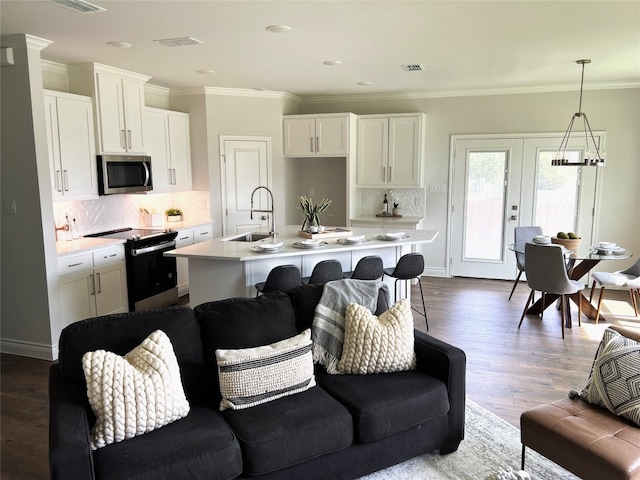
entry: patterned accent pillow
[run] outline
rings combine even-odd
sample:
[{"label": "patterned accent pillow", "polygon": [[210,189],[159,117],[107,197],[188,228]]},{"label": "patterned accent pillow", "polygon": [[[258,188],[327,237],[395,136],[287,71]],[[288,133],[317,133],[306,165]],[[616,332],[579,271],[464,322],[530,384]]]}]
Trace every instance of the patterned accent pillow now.
[{"label": "patterned accent pillow", "polygon": [[218,349],[215,353],[217,361],[221,396],[220,410],[231,409],[237,410],[256,406],[286,396],[304,391],[316,385],[311,348],[311,330],[308,329],[294,337],[265,346],[231,350]]},{"label": "patterned accent pillow", "polygon": [[372,314],[370,310],[360,305],[350,304],[347,309],[345,319],[345,330],[343,352],[337,367],[338,372],[344,374],[356,374],[387,373],[399,371],[412,370],[416,369],[416,357],[414,347],[414,327],[410,304],[406,299],[402,299],[378,317]]},{"label": "patterned accent pillow", "polygon": [[87,389],[88,400],[97,419],[91,433],[91,448],[95,449],[149,432],[184,417],[189,413],[190,407],[183,390],[178,363],[170,340],[163,331],[157,330],[152,333],[138,346],[124,356],[103,350],[91,351],[84,354],[82,360]]},{"label": "patterned accent pillow", "polygon": [[590,403],[604,407],[613,413],[628,419],[640,426],[640,343],[624,336],[612,329],[606,328],[596,354],[589,379],[580,396]]}]

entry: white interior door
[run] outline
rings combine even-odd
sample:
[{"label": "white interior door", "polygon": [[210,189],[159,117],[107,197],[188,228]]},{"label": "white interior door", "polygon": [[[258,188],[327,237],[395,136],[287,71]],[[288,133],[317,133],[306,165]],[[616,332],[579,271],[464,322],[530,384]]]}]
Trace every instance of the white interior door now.
[{"label": "white interior door", "polygon": [[513,242],[513,229],[519,222],[523,144],[523,139],[455,139],[454,144],[453,173],[454,183],[451,210],[451,241],[450,272],[452,276],[463,276],[504,279],[513,278],[513,273],[516,268],[514,253],[508,250],[508,244]]},{"label": "white interior door", "polygon": [[[271,147],[269,138],[239,137],[228,137],[220,136],[222,177],[223,181],[222,189],[223,193],[222,205],[224,214],[223,235],[245,232],[269,225],[268,214],[256,213],[250,219],[251,199],[251,194],[256,187],[261,186],[271,187],[271,171],[270,163]],[[262,188],[254,196],[254,209],[267,209],[271,208],[270,200],[267,193]]]}]

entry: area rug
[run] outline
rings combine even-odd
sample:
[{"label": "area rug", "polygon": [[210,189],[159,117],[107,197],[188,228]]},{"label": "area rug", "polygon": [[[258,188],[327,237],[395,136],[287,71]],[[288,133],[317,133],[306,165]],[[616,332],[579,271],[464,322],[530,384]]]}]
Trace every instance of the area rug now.
[{"label": "area rug", "polygon": [[[465,437],[457,451],[448,455],[426,454],[361,478],[368,480],[443,480],[456,479],[483,480],[501,470],[520,471],[521,455],[520,430],[475,403],[467,399],[466,414]],[[525,469],[534,480],[579,480],[579,477],[572,474],[530,449],[527,449]]]}]

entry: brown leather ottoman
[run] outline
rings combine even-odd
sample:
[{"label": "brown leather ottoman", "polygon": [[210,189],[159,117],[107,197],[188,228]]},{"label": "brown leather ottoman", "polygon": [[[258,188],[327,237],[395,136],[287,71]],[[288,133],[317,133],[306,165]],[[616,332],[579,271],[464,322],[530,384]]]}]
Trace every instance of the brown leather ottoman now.
[{"label": "brown leather ottoman", "polygon": [[604,409],[590,404],[582,400],[566,398],[549,404],[540,405],[521,414],[522,469],[525,469],[525,448],[529,447],[566,469],[586,480],[605,480],[629,479],[640,480],[640,429],[631,422],[616,416]]}]

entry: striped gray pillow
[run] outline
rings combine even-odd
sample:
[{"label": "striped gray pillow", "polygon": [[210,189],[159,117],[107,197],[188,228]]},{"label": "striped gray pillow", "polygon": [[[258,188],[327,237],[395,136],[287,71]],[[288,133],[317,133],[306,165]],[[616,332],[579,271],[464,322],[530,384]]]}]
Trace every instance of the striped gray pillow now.
[{"label": "striped gray pillow", "polygon": [[217,361],[221,396],[220,410],[231,409],[243,409],[258,405],[289,395],[302,392],[316,385],[315,380],[311,347],[311,331],[308,329],[294,337],[268,345],[251,348],[228,350],[219,349],[215,352]]}]

